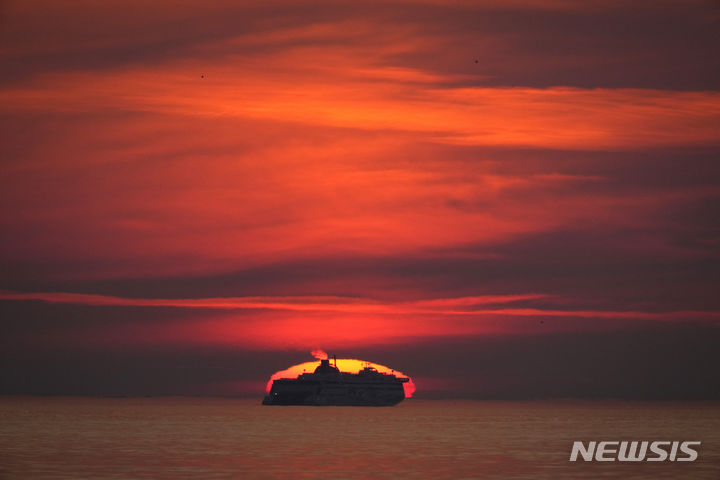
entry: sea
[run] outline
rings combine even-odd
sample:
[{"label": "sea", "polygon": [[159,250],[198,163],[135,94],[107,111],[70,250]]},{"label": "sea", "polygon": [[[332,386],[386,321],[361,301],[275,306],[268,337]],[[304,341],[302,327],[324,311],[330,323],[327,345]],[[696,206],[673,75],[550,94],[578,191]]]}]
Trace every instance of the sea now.
[{"label": "sea", "polygon": [[[607,401],[451,401],[408,399],[394,407],[297,407],[260,406],[260,399],[165,397],[143,398],[39,397],[0,397],[0,479],[429,479],[720,479],[720,403],[655,403]],[[569,462],[571,445],[573,441],[632,440],[702,441],[697,462]]]}]

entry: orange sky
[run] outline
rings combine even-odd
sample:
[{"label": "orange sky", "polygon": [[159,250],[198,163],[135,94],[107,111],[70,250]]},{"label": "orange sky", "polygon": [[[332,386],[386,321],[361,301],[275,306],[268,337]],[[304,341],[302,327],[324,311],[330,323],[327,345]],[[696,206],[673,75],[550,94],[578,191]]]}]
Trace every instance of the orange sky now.
[{"label": "orange sky", "polygon": [[[703,2],[573,2],[549,0],[435,2],[407,0],[359,5],[320,4],[316,8],[287,2],[75,2],[38,1],[6,1],[0,21],[0,57],[7,71],[0,83],[3,160],[0,164],[0,260],[6,267],[0,283],[0,302],[21,318],[23,308],[85,309],[102,319],[105,312],[126,312],[125,320],[88,322],[57,314],[58,333],[6,328],[25,344],[110,345],[203,345],[260,350],[411,344],[422,339],[615,330],[638,324],[693,322],[717,326],[719,307],[712,267],[718,259],[717,211],[718,171],[714,161],[720,144],[720,95],[716,38],[718,10]],[[130,313],[140,310],[157,320],[136,321]]]}]

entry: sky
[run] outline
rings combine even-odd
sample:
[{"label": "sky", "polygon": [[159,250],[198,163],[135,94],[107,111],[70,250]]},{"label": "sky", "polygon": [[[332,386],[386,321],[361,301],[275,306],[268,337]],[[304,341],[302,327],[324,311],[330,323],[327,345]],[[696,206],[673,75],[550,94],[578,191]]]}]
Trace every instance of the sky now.
[{"label": "sky", "polygon": [[720,7],[715,1],[399,0],[364,2],[70,0],[6,0],[0,10],[0,394],[259,395],[272,373],[312,359],[312,349],[378,363],[410,375],[418,398],[574,398],[720,399],[720,267]]}]

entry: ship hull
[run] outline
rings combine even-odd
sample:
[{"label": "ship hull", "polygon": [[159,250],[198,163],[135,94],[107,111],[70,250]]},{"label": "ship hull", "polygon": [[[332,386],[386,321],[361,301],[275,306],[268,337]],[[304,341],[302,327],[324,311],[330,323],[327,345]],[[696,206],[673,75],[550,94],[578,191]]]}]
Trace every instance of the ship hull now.
[{"label": "ship hull", "polygon": [[376,384],[369,383],[365,384],[300,382],[296,380],[276,380],[273,384],[271,391],[263,400],[263,405],[283,405],[328,406],[393,406],[405,399],[404,390],[401,383],[390,384],[385,382]]},{"label": "ship hull", "polygon": [[374,406],[378,407],[389,406],[393,406],[401,402],[404,399],[386,400],[366,400],[344,399],[329,399],[322,397],[307,397],[302,399],[292,398],[275,399],[267,395],[262,403],[263,405],[274,406]]}]

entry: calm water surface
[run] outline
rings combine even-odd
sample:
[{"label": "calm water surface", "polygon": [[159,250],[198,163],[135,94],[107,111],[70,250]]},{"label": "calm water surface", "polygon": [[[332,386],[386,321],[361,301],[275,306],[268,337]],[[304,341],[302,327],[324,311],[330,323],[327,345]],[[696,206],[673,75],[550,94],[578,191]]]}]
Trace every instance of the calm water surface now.
[{"label": "calm water surface", "polygon": [[[695,403],[533,402],[425,401],[410,399],[393,408],[347,407],[262,407],[257,400],[202,398],[36,398],[0,397],[0,478],[11,479],[206,479],[225,478],[248,479],[518,479],[641,478],[720,479],[720,404]],[[700,459],[693,463],[596,464],[567,462],[572,440],[622,440],[701,440]]]}]

